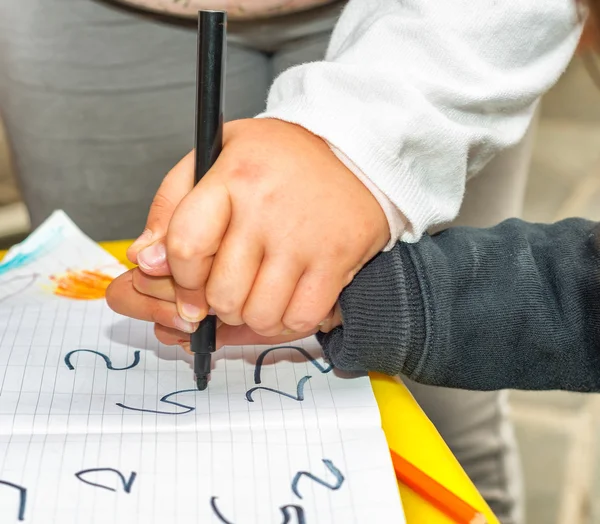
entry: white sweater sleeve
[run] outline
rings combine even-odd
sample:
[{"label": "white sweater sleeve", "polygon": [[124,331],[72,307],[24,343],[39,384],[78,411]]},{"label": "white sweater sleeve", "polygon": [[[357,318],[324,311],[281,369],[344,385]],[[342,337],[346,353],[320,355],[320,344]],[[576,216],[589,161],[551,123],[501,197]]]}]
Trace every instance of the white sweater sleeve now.
[{"label": "white sweater sleeve", "polygon": [[355,0],[349,1],[334,31],[325,60],[296,66],[282,73],[275,81],[269,94],[266,111],[259,116],[279,119],[298,124],[326,140],[333,149],[341,153],[388,198],[409,222],[400,237],[403,241],[415,242],[431,226],[449,221],[456,217],[463,197],[466,180],[480,170],[496,152],[518,143],[529,125],[537,99],[555,83],[571,59],[581,31],[574,0]]}]

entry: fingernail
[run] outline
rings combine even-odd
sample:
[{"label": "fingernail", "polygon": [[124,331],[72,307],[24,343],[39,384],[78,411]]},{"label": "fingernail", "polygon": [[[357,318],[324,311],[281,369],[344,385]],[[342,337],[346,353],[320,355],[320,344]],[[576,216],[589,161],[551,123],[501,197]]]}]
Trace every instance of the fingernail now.
[{"label": "fingernail", "polygon": [[210,307],[207,314],[209,315],[213,315],[212,316],[216,315],[216,314],[215,310],[211,307],[211,309]]},{"label": "fingernail", "polygon": [[190,322],[178,316],[174,318],[174,324],[177,329],[186,333],[191,333],[195,332],[198,327],[198,323]]},{"label": "fingernail", "polygon": [[138,247],[139,246],[144,245],[148,245],[150,242],[152,238],[153,234],[151,230],[149,229],[145,229],[139,237],[131,244],[130,248]]},{"label": "fingernail", "polygon": [[200,308],[192,304],[182,303],[184,304],[179,304],[179,313],[183,319],[192,323],[196,323],[200,321],[202,314],[202,312]]},{"label": "fingernail", "polygon": [[151,245],[141,251],[138,255],[137,260],[140,267],[147,270],[156,268],[166,263],[166,250],[163,242],[158,242]]}]

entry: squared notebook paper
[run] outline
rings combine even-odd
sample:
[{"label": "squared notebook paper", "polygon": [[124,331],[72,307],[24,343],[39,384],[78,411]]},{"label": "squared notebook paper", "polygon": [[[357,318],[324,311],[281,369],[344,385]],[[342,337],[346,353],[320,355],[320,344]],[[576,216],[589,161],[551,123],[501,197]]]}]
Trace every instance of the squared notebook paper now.
[{"label": "squared notebook paper", "polygon": [[24,242],[11,250],[0,264],[0,522],[48,524],[163,523],[175,524],[220,523],[236,524],[403,523],[404,518],[390,456],[368,377],[349,377],[335,371],[323,360],[316,339],[306,339],[280,347],[252,346],[222,348],[215,355],[211,383],[206,391],[198,392],[194,383],[190,356],[180,349],[161,345],[154,336],[152,325],[116,315],[101,298],[109,280],[126,269],[83,234],[63,212],[56,212]]}]

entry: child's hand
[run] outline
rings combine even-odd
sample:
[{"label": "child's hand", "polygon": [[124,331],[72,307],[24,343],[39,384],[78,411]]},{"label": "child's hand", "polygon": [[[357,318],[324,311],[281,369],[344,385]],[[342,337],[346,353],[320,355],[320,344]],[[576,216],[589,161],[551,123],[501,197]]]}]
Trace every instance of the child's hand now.
[{"label": "child's hand", "polygon": [[[189,352],[190,332],[197,328],[197,324],[190,324],[180,318],[175,305],[176,297],[174,284],[171,277],[150,277],[136,268],[120,276],[112,282],[107,292],[107,302],[118,313],[134,318],[155,323],[155,333],[159,341],[166,345],[180,345]],[[316,330],[304,333],[285,333],[275,337],[266,337],[256,334],[247,326],[228,326],[217,319],[217,347],[228,345],[279,344],[312,335]],[[342,323],[341,311],[337,303],[335,308],[324,322],[318,328],[322,331],[327,332]]]},{"label": "child's hand", "polygon": [[223,150],[215,165],[197,186],[193,187],[193,152],[184,158],[167,176],[156,196],[150,211],[145,234],[130,249],[128,255],[148,275],[172,275],[176,283],[177,310],[182,318],[194,323],[205,317],[210,306],[224,323],[233,326],[246,324],[251,331],[269,337],[291,330],[297,333],[313,332],[331,311],[340,293],[362,266],[385,246],[389,237],[389,227],[383,211],[368,189],[335,156],[325,142],[298,126],[280,121],[255,119],[232,122],[225,125]]}]

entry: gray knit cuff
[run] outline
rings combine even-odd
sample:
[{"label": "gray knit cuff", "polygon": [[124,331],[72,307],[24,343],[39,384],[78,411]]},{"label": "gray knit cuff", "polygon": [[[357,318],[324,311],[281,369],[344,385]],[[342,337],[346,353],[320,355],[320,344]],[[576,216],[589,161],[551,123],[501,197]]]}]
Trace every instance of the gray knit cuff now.
[{"label": "gray knit cuff", "polygon": [[362,269],[340,295],[340,302],[344,325],[326,334],[318,333],[317,338],[322,345],[325,356],[338,369],[346,371],[376,371],[391,375],[402,374],[410,376],[420,361],[425,345],[425,325],[423,300],[417,276],[406,245],[399,243],[389,252],[379,254],[366,265]]}]

